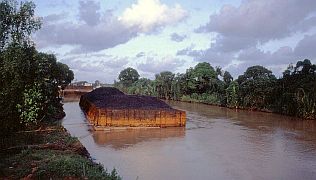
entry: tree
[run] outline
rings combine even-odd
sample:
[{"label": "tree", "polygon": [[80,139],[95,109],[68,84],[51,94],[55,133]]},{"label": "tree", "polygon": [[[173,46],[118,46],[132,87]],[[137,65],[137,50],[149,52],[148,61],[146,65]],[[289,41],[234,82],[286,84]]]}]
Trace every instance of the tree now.
[{"label": "tree", "polygon": [[316,66],[315,64],[311,64],[311,61],[307,59],[306,59],[302,61],[298,61],[295,67],[294,68],[294,72],[293,72],[294,74],[307,75],[314,75],[316,71]]},{"label": "tree", "polygon": [[57,63],[55,56],[38,52],[30,40],[30,34],[40,28],[40,19],[34,16],[35,5],[31,2],[21,2],[19,7],[17,1],[11,0],[4,0],[0,2],[0,20],[1,24],[0,29],[0,106],[0,136],[6,136],[13,132],[37,123],[44,117],[53,116],[59,113],[63,112],[62,106],[58,98],[58,86],[64,86],[69,83],[73,78],[73,73],[68,66],[61,63]]},{"label": "tree", "polygon": [[2,86],[0,86],[0,103],[1,127],[10,127],[6,130],[12,131],[20,128],[23,126],[28,126],[32,123],[36,124],[43,116],[51,117],[63,111],[58,96],[58,86],[65,86],[70,83],[73,78],[73,73],[66,64],[56,63],[56,56],[37,52],[34,47],[30,47],[8,46],[8,48],[0,54],[0,58],[2,63],[0,67],[0,72]]},{"label": "tree", "polygon": [[211,80],[217,79],[217,74],[213,67],[208,63],[206,62],[202,62],[204,63],[200,63],[195,66],[194,71],[193,73],[196,78],[198,86],[198,92],[201,93],[206,92],[210,86],[210,85],[214,84],[213,85],[215,84],[210,82],[216,82]]},{"label": "tree", "polygon": [[196,79],[193,74],[194,69],[191,67],[185,71],[187,72],[181,76],[181,80],[183,89],[183,93],[186,95],[189,95],[195,92],[197,88],[197,84]]},{"label": "tree", "polygon": [[247,69],[244,74],[239,76],[237,80],[239,84],[239,88],[240,104],[244,106],[244,107],[255,108],[263,109],[264,108],[268,108],[268,103],[267,102],[273,91],[273,88],[276,82],[276,78],[275,77],[270,70],[269,70],[262,66],[252,66],[248,68]]},{"label": "tree", "polygon": [[217,74],[214,69],[209,63],[205,62],[201,63],[199,63],[193,68],[195,69],[188,69],[187,72],[187,81],[188,87],[190,92],[205,93],[208,89],[209,91],[211,79],[217,79]]},{"label": "tree", "polygon": [[125,88],[129,87],[130,86],[139,79],[140,75],[138,74],[137,70],[134,69],[130,67],[127,68],[121,71],[118,78],[120,82],[121,83],[122,83]]},{"label": "tree", "polygon": [[24,125],[20,123],[20,114],[23,112],[18,112],[17,104],[23,105],[24,93],[26,89],[31,89],[34,84],[34,79],[35,75],[33,70],[35,62],[36,50],[33,48],[8,46],[8,48],[0,53],[0,60],[1,64],[0,69],[0,79],[1,83],[0,90],[0,126],[1,130],[0,133],[7,133],[19,129]]},{"label": "tree", "polygon": [[0,3],[0,22],[1,26],[0,31],[0,51],[3,51],[6,46],[7,48],[9,44],[21,45],[30,44],[31,42],[29,36],[34,32],[40,29],[41,25],[41,22],[39,18],[35,17],[34,13],[35,11],[35,4],[32,2],[21,2],[19,7],[17,6],[18,2],[14,0],[2,0]]},{"label": "tree", "polygon": [[275,96],[274,106],[276,111],[282,113],[291,115],[305,118],[310,119],[316,118],[316,65],[311,63],[309,59],[305,59],[305,60],[297,62],[294,67],[291,63],[289,66],[283,73],[283,78],[278,81],[278,85],[275,89]]},{"label": "tree", "polygon": [[271,73],[273,72],[269,70],[262,66],[256,65],[258,66],[252,66],[247,68],[243,75],[239,76],[237,80],[239,83],[239,84],[247,80],[257,79],[264,78],[264,79],[275,78],[275,76]]},{"label": "tree", "polygon": [[63,90],[68,84],[70,84],[73,79],[74,79],[74,75],[73,71],[71,71],[67,65],[60,62],[57,62],[55,72],[56,82],[59,87],[60,85]]},{"label": "tree", "polygon": [[237,108],[238,106],[238,101],[239,87],[237,82],[236,81],[232,81],[234,82],[231,82],[226,90],[226,94],[227,104],[228,107],[233,107]]},{"label": "tree", "polygon": [[164,71],[159,74],[156,74],[155,77],[156,87],[158,95],[159,98],[170,99],[172,96],[172,83],[175,76],[172,72],[168,71]]},{"label": "tree", "polygon": [[153,96],[154,94],[154,90],[153,83],[150,79],[144,78],[140,78],[140,79],[133,83],[132,86],[128,87],[128,92],[129,94],[146,95]]},{"label": "tree", "polygon": [[226,84],[230,84],[233,80],[233,78],[229,72],[227,71],[225,71],[223,77],[223,79]]},{"label": "tree", "polygon": [[174,78],[173,79],[171,87],[172,95],[172,99],[175,100],[179,100],[183,94],[182,88],[183,84],[183,74],[178,74],[180,73],[176,74]]},{"label": "tree", "polygon": [[223,71],[221,67],[220,66],[216,66],[215,69],[216,75],[219,76],[223,76]]}]

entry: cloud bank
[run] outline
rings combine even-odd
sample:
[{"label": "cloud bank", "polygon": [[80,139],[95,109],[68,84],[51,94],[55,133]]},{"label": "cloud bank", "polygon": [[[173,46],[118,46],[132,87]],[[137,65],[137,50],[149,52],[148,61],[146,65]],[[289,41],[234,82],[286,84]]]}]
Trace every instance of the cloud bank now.
[{"label": "cloud bank", "polygon": [[158,0],[138,0],[136,4],[132,4],[132,6],[124,11],[122,15],[119,19],[124,24],[130,27],[136,27],[142,32],[148,32],[153,30],[159,27],[162,27],[167,25],[174,24],[182,20],[188,16],[187,11],[182,8],[181,5],[177,4],[173,7],[169,7],[165,4],[162,3]]},{"label": "cloud bank", "polygon": [[101,12],[100,3],[92,0],[88,0],[84,1],[79,1],[79,8],[78,21],[64,21],[66,14],[55,14],[44,17],[43,27],[36,35],[36,40],[40,48],[55,45],[70,45],[76,48],[71,53],[81,53],[94,52],[114,47],[120,44],[124,44],[141,33],[148,33],[164,26],[175,24],[182,20],[187,16],[187,12],[178,4],[173,7],[169,7],[158,0],[139,0],[124,11],[122,16],[118,17],[114,15],[110,9],[105,12]]}]

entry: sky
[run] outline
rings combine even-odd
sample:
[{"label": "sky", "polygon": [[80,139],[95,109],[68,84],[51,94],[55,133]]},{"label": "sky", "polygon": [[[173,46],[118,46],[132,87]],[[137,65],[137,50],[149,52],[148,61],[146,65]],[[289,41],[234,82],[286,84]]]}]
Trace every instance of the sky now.
[{"label": "sky", "polygon": [[200,62],[209,62],[213,67],[220,66],[223,70],[227,70],[236,78],[250,66],[257,65],[262,65],[273,71],[278,78],[290,63],[294,64],[299,60],[309,59],[316,64],[316,0],[180,0],[56,0],[52,1],[34,0],[36,6],[36,15],[42,17],[43,22],[41,30],[35,33],[32,37],[38,49],[43,52],[55,54],[60,62],[67,64],[75,72],[75,81],[84,80],[90,82],[98,80],[104,83],[113,83],[117,78],[120,71],[128,67],[135,68],[142,77],[153,79],[154,75],[162,71],[170,71],[174,73],[184,73],[189,67],[193,67]]}]

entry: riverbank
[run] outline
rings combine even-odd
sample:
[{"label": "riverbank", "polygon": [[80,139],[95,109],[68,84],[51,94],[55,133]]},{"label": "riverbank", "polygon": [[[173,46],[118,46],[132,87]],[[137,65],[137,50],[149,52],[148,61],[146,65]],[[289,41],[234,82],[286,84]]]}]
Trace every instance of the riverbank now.
[{"label": "riverbank", "polygon": [[0,155],[0,179],[51,179],[49,178],[58,179],[117,179],[121,179],[117,174],[115,169],[110,173],[105,170],[102,165],[93,162],[87,150],[80,142],[77,138],[71,136],[63,126],[58,122],[53,124],[43,123],[37,130],[18,132],[13,136],[6,140],[2,140],[2,142],[6,141],[7,147],[1,148]]},{"label": "riverbank", "polygon": [[316,120],[315,118],[305,118],[293,116],[286,114],[281,113],[273,111],[274,110],[264,109],[257,108],[255,107],[251,108],[247,107],[243,107],[237,106],[238,107],[230,106],[225,106],[220,104],[205,102],[198,100],[193,99],[189,100],[167,100],[163,99],[161,100],[168,101],[173,101],[189,103],[194,103],[208,105],[218,107],[231,109],[236,110],[248,111],[253,112],[259,112],[275,114],[284,116],[296,119],[307,120]]}]

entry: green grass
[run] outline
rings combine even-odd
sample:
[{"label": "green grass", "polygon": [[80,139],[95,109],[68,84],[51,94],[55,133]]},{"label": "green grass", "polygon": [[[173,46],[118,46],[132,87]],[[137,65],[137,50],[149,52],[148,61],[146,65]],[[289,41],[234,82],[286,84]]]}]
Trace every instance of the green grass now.
[{"label": "green grass", "polygon": [[[47,131],[39,133],[32,133],[37,140],[38,146],[32,146],[31,148],[27,148],[24,143],[22,144],[24,148],[17,152],[11,153],[5,152],[6,154],[0,152],[0,179],[20,179],[29,176],[33,179],[63,179],[69,177],[77,179],[103,179],[114,180],[121,179],[114,168],[112,172],[108,172],[102,165],[95,163],[88,159],[84,153],[81,156],[79,151],[84,149],[77,138],[70,136],[61,126],[54,126],[50,129],[54,128],[57,130],[51,131]],[[45,145],[47,144],[56,144],[57,149],[41,149],[41,145]]]},{"label": "green grass", "polygon": [[[50,156],[50,158],[47,164],[41,164],[38,168],[37,172],[36,173],[36,177],[42,178],[44,179],[50,177],[60,178],[63,177],[87,177],[90,179],[111,179],[111,176],[101,165],[92,163],[91,161],[79,155],[73,154],[55,154],[54,156]],[[114,179],[118,179],[118,176],[117,178]]]},{"label": "green grass", "polygon": [[77,137],[73,137],[69,135],[62,129],[58,129],[58,130],[51,132],[47,133],[46,137],[45,137],[43,142],[46,143],[54,143],[59,142],[57,143],[63,144],[67,146],[68,146],[76,142],[78,142],[78,138]]}]

